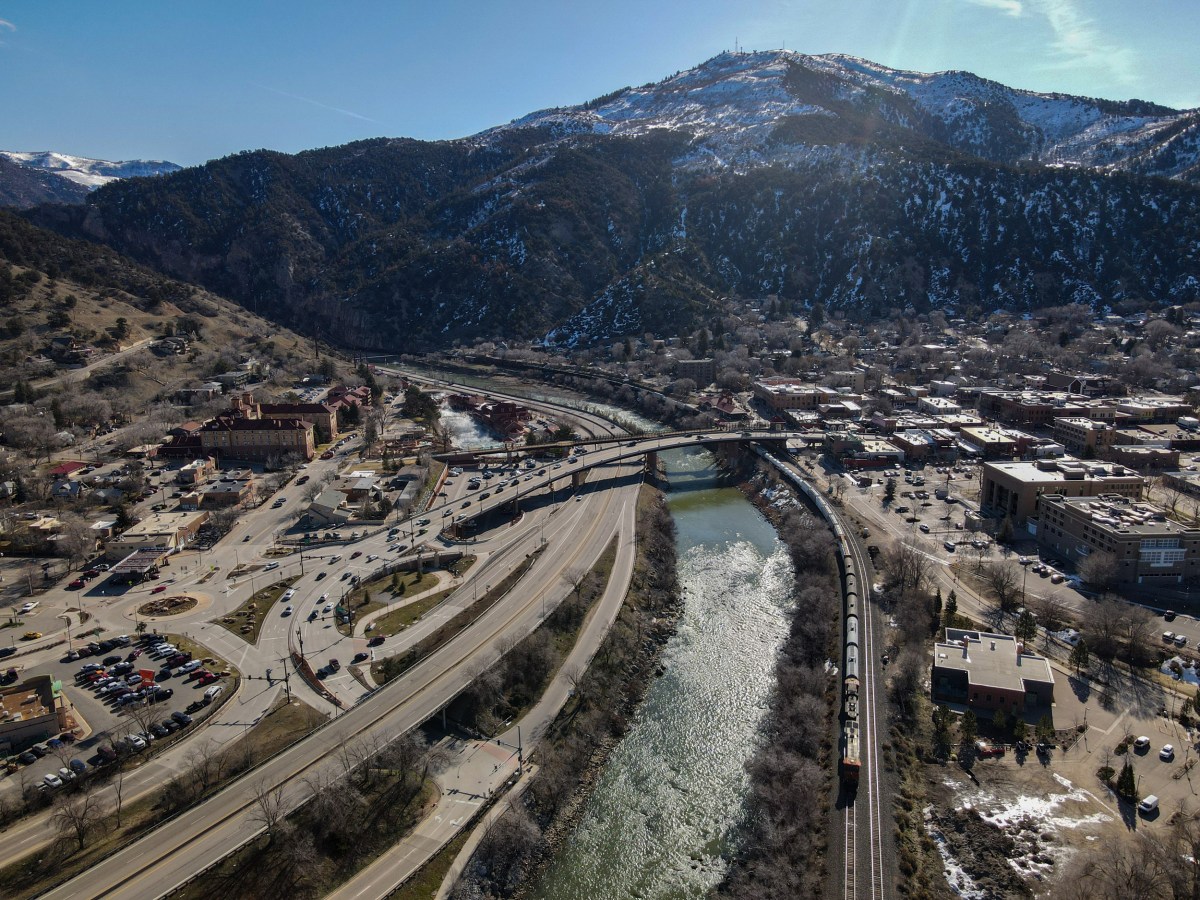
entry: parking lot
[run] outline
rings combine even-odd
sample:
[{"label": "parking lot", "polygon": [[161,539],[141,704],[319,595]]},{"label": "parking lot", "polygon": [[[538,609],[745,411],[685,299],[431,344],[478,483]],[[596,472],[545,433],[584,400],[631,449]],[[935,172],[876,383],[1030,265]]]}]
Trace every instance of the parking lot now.
[{"label": "parking lot", "polygon": [[135,641],[128,636],[119,636],[93,645],[94,652],[77,643],[76,651],[47,666],[40,666],[36,674],[48,674],[60,682],[69,707],[86,734],[77,740],[69,733],[34,745],[7,759],[5,790],[19,791],[43,784],[42,791],[60,789],[65,782],[115,761],[119,755],[148,755],[173,735],[190,731],[236,687],[236,680],[221,661],[194,655],[194,648],[182,641],[159,648],[154,645],[162,639],[150,635]]}]

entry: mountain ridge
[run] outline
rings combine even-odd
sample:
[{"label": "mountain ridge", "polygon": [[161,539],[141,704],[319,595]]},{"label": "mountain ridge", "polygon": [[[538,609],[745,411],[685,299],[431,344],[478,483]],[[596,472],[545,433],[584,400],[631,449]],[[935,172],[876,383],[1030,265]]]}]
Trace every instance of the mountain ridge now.
[{"label": "mountain ridge", "polygon": [[777,53],[725,54],[654,84],[618,90],[577,106],[538,111],[467,138],[435,142],[380,138],[295,154],[249,151],[159,178],[116,182],[94,191],[80,207],[45,207],[28,214],[40,224],[109,244],[141,262],[234,298],[245,306],[353,347],[431,349],[485,336],[588,343],[649,329],[669,333],[707,321],[723,295],[776,295],[796,311],[816,302],[866,313],[909,307],[1029,308],[1073,301],[1094,305],[1189,302],[1200,297],[1200,202],[1195,163],[1196,113],[1143,104],[1021,92],[973,76],[906,73],[847,57]]},{"label": "mountain ridge", "polygon": [[45,202],[80,202],[91,190],[116,180],[137,177],[147,177],[179,171],[182,167],[174,163],[161,160],[136,160],[114,161],[74,156],[53,151],[0,151],[0,206],[23,208]]}]

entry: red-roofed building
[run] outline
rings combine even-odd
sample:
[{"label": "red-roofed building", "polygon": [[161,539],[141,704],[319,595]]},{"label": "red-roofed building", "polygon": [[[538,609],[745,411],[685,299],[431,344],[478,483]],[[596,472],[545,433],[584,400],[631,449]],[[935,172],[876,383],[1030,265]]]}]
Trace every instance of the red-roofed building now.
[{"label": "red-roofed building", "polygon": [[65,461],[49,470],[48,474],[52,477],[59,478],[69,478],[87,466],[86,462],[76,461]]}]

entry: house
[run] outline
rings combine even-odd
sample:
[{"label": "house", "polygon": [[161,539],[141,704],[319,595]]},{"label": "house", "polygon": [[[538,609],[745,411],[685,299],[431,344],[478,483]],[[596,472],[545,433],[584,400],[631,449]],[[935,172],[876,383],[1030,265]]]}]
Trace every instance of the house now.
[{"label": "house", "polygon": [[931,681],[933,702],[958,704],[973,709],[989,711],[1003,710],[1014,715],[1023,715],[1035,711],[1050,711],[1054,702],[1054,676],[1048,660],[1027,650],[1022,642],[1010,635],[946,628],[945,641],[934,645]]},{"label": "house", "polygon": [[83,469],[88,467],[85,462],[77,461],[65,461],[50,469],[47,474],[53,478],[68,478],[72,477]]},{"label": "house", "polygon": [[306,518],[310,523],[318,525],[334,525],[346,523],[350,516],[350,511],[346,506],[346,495],[335,489],[325,489],[312,500],[306,513]]}]

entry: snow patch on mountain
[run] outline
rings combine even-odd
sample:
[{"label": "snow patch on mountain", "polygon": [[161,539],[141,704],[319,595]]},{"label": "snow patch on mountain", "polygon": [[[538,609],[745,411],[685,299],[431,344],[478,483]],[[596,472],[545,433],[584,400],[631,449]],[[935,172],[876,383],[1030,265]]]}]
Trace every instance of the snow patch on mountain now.
[{"label": "snow patch on mountain", "polygon": [[43,170],[78,184],[94,189],[115,180],[134,177],[147,177],[179,171],[181,167],[175,163],[159,160],[142,160],[112,161],[74,156],[51,151],[30,152],[0,151],[0,155],[17,164],[30,168]]}]

